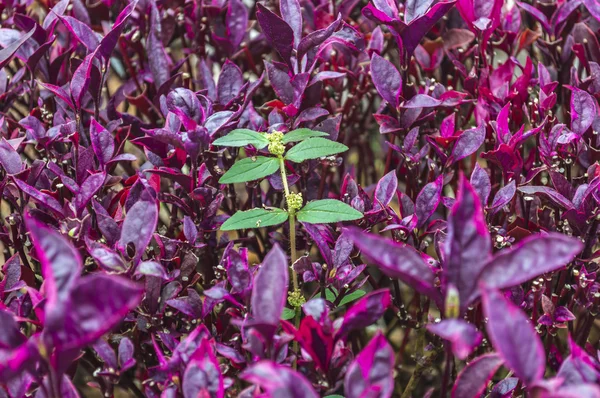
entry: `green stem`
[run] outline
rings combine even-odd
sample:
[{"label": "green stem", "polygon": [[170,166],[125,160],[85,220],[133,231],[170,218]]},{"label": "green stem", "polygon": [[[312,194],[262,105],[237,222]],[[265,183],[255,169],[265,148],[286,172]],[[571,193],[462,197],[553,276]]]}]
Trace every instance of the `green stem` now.
[{"label": "green stem", "polygon": [[[295,211],[288,206],[289,216],[290,251],[291,257],[291,262],[292,266],[296,261],[297,259],[296,246],[296,238],[295,215]],[[287,202],[288,195],[290,194],[285,167],[285,163],[283,157],[279,156],[280,171],[285,194]],[[294,291],[298,290],[299,287],[296,273],[291,269],[293,284]]]}]

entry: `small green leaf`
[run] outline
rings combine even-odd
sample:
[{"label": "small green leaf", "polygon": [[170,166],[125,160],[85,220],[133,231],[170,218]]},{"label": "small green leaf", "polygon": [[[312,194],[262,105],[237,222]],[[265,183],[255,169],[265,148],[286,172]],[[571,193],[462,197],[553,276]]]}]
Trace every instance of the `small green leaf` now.
[{"label": "small green leaf", "polygon": [[325,293],[326,297],[326,301],[327,300],[333,303],[333,301],[334,303],[336,298],[337,292],[335,293],[330,289],[326,289]]},{"label": "small green leaf", "polygon": [[335,395],[329,395],[323,398],[344,398],[344,396],[337,394],[333,394]]},{"label": "small green leaf", "polygon": [[284,135],[283,139],[283,143],[286,144],[293,142],[303,141],[309,138],[318,137],[324,137],[330,135],[324,132],[317,131],[306,128],[302,128],[291,131]]},{"label": "small green leaf", "polygon": [[250,210],[237,212],[223,223],[220,229],[224,231],[255,228],[271,226],[280,224],[284,222],[288,219],[288,214],[285,210],[276,208],[272,209],[255,208]]},{"label": "small green leaf", "polygon": [[242,147],[248,145],[253,145],[256,149],[261,149],[267,146],[269,142],[266,137],[262,134],[248,129],[237,129],[232,131],[228,134],[215,140],[212,144],[219,146]]},{"label": "small green leaf", "polygon": [[246,182],[260,179],[270,175],[277,171],[279,168],[279,159],[272,157],[267,157],[259,156],[257,157],[245,158],[237,162],[220,178],[219,183],[224,184]]},{"label": "small green leaf", "polygon": [[324,199],[322,200],[318,200],[307,203],[301,210],[297,212],[297,219],[302,222],[313,224],[333,223],[343,221],[350,221],[359,219],[363,217],[363,214],[350,206],[340,201],[332,199]]},{"label": "small green leaf", "polygon": [[297,163],[310,159],[315,159],[340,153],[348,150],[348,147],[340,143],[320,137],[316,137],[307,139],[296,145],[287,152],[286,159]]},{"label": "small green leaf", "polygon": [[289,320],[294,318],[296,314],[295,310],[285,307],[283,310],[283,312],[281,318],[283,320]]},{"label": "small green leaf", "polygon": [[343,306],[344,305],[352,302],[364,296],[367,293],[363,290],[356,290],[356,291],[344,296],[342,300],[340,301],[339,306]]}]

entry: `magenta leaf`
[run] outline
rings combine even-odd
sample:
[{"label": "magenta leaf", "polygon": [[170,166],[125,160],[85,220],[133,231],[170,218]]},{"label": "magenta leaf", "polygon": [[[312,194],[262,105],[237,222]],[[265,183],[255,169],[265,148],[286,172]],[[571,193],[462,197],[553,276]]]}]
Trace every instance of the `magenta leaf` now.
[{"label": "magenta leaf", "polygon": [[92,118],[90,125],[90,135],[92,147],[101,167],[104,167],[113,157],[115,146],[114,140],[111,133],[103,127]]},{"label": "magenta leaf", "polygon": [[294,44],[294,32],[290,26],[285,21],[258,2],[256,16],[262,30],[270,44],[275,48],[285,62],[289,62],[292,52]]},{"label": "magenta leaf", "polygon": [[280,0],[280,11],[283,19],[291,28],[293,32],[294,38],[294,47],[298,46],[302,37],[303,23],[301,6],[298,0]]},{"label": "magenta leaf", "polygon": [[487,204],[489,196],[491,192],[491,183],[490,178],[487,172],[476,163],[470,178],[470,183],[480,200],[482,206],[485,207]]},{"label": "magenta leaf", "polygon": [[[403,49],[404,49],[405,57],[408,60],[423,38],[440,19],[449,12],[456,2],[456,0],[452,0],[448,1],[440,1],[436,3],[431,7],[422,15],[411,21],[406,29],[402,30],[401,37]],[[417,2],[420,0],[414,0]]]},{"label": "magenta leaf", "polygon": [[399,104],[399,97],[401,96],[402,88],[402,79],[400,74],[396,68],[387,60],[375,53],[374,53],[371,59],[371,75],[374,84],[381,97],[385,99],[392,107],[397,108]]},{"label": "magenta leaf", "polygon": [[444,267],[445,283],[454,285],[459,292],[460,306],[460,313],[464,312],[469,304],[469,299],[477,290],[477,278],[491,256],[491,239],[479,199],[473,188],[463,176],[461,176],[457,199],[450,211],[447,226],[447,235],[444,248],[445,254],[445,262]]},{"label": "magenta leaf", "polygon": [[73,201],[73,204],[78,214],[81,215],[81,214],[94,195],[96,195],[103,185],[106,178],[106,173],[102,172],[90,175],[81,185]]},{"label": "magenta leaf", "polygon": [[260,387],[267,392],[268,396],[273,397],[308,398],[315,398],[319,397],[308,380],[301,374],[293,370],[289,367],[277,364],[271,361],[264,360],[252,365],[241,373],[240,378]]},{"label": "magenta leaf", "polygon": [[483,144],[485,139],[486,133],[485,125],[481,124],[477,127],[464,131],[459,137],[455,143],[451,154],[448,160],[447,164],[451,164],[460,160],[476,152]]},{"label": "magenta leaf", "polygon": [[127,249],[129,244],[133,244],[135,254],[132,258],[134,264],[137,264],[142,257],[152,239],[153,234],[156,228],[158,216],[158,210],[155,202],[147,200],[139,200],[128,211],[122,226],[121,235],[119,243],[119,247],[123,253],[128,253]]},{"label": "magenta leaf", "polygon": [[580,136],[584,134],[592,124],[597,115],[596,102],[594,98],[589,94],[587,92],[577,88],[572,88],[571,101],[570,100],[571,120],[571,127],[572,131]]},{"label": "magenta leaf", "polygon": [[278,325],[287,297],[287,288],[289,279],[288,274],[288,261],[285,254],[279,246],[275,245],[265,258],[254,280],[254,284],[251,297],[252,313],[255,321],[261,323],[269,325]]},{"label": "magenta leaf", "polygon": [[7,174],[12,175],[19,173],[24,167],[22,159],[17,151],[3,136],[0,140],[0,165],[3,167]]},{"label": "magenta leaf", "polygon": [[394,371],[395,355],[394,351],[382,333],[378,332],[357,356],[347,369],[344,381],[344,387],[346,394],[346,398],[356,398],[368,396],[391,397],[394,389]]},{"label": "magenta leaf", "polygon": [[438,323],[428,324],[427,329],[428,331],[437,335],[450,342],[452,349],[452,351],[456,357],[462,360],[466,359],[471,352],[481,343],[483,336],[472,324],[460,319],[445,319]]},{"label": "magenta leaf", "polygon": [[502,358],[496,353],[491,353],[480,356],[468,364],[460,373],[452,390],[452,398],[479,398],[486,388],[490,380],[496,372],[503,362]]},{"label": "magenta leaf", "polygon": [[351,227],[345,231],[349,238],[353,240],[355,245],[367,258],[381,269],[387,276],[400,279],[416,290],[435,299],[439,299],[439,292],[434,285],[434,274],[416,250],[409,246],[394,242],[391,240],[382,238],[376,235],[366,233],[355,227]]},{"label": "magenta leaf", "polygon": [[183,394],[184,398],[193,398],[205,396],[220,398],[224,398],[224,393],[223,376],[220,370],[219,363],[216,358],[212,347],[208,339],[203,339],[200,346],[193,355],[187,366],[183,375],[182,386]]},{"label": "magenta leaf", "polygon": [[237,49],[243,40],[246,33],[246,27],[248,24],[248,11],[242,0],[230,0],[228,6],[226,18],[227,29],[231,46],[236,49]]},{"label": "magenta leaf", "polygon": [[437,208],[441,200],[441,195],[443,187],[443,175],[440,175],[436,180],[424,186],[417,196],[415,203],[415,210],[418,220],[417,227],[423,227]]},{"label": "magenta leaf", "polygon": [[[82,278],[71,294],[71,301],[70,310],[66,312],[64,329],[58,330],[54,335],[54,343],[63,350],[80,348],[96,340],[120,323],[128,312],[137,306],[141,300],[143,290],[139,286],[124,278],[113,275],[95,274]],[[98,292],[110,292],[110,294],[98,294]]]},{"label": "magenta leaf", "polygon": [[47,227],[30,216],[26,216],[26,225],[31,235],[38,259],[41,264],[42,274],[45,279],[45,295],[47,300],[45,308],[46,315],[45,320],[46,326],[45,331],[50,333],[57,332],[62,326],[63,320],[70,305],[72,292],[76,287],[82,268],[81,258],[77,250],[62,236],[58,232]]},{"label": "magenta leaf", "polygon": [[533,279],[545,273],[551,272],[566,266],[584,248],[580,240],[557,233],[550,233],[543,235],[534,235],[526,239],[509,249],[503,250],[493,257],[484,267],[479,277],[479,281],[489,288],[503,289],[514,286]]},{"label": "magenta leaf", "polygon": [[97,52],[93,52],[86,56],[84,60],[74,72],[70,85],[71,96],[76,109],[81,109],[83,98],[87,91],[90,83],[92,69],[94,66],[93,61]]},{"label": "magenta leaf", "polygon": [[340,338],[344,336],[354,329],[361,329],[366,327],[377,321],[383,315],[385,311],[391,304],[391,296],[389,290],[385,289],[380,289],[364,296],[358,301],[346,312],[341,325],[335,337]]},{"label": "magenta leaf", "polygon": [[154,81],[154,86],[158,89],[170,78],[169,59],[165,51],[161,38],[162,29],[160,12],[155,2],[149,2],[150,6],[150,27],[147,40],[148,58],[148,62]]},{"label": "magenta leaf", "polygon": [[545,370],[545,355],[542,343],[533,325],[523,311],[503,296],[501,292],[482,284],[483,304],[484,313],[488,318],[486,329],[493,345],[503,359],[507,367],[511,369],[526,385],[539,381],[543,377]]},{"label": "magenta leaf", "polygon": [[398,187],[398,179],[395,171],[391,171],[380,179],[376,187],[375,192],[375,198],[377,202],[375,204],[375,209],[381,209],[381,206],[387,206],[391,202],[395,195]]},{"label": "magenta leaf", "polygon": [[119,14],[112,28],[101,40],[99,44],[98,51],[99,55],[104,58],[106,64],[108,64],[112,53],[124,29],[128,19],[134,11],[137,4],[137,0],[134,0],[127,5]]},{"label": "magenta leaf", "polygon": [[35,33],[36,29],[34,26],[30,31],[22,36],[17,40],[16,40],[9,45],[4,48],[0,50],[0,70],[4,68],[11,60],[13,56],[30,37]]},{"label": "magenta leaf", "polygon": [[491,214],[494,214],[499,211],[510,202],[513,198],[516,192],[516,185],[515,180],[513,180],[499,190],[494,197],[492,204],[490,207]]}]

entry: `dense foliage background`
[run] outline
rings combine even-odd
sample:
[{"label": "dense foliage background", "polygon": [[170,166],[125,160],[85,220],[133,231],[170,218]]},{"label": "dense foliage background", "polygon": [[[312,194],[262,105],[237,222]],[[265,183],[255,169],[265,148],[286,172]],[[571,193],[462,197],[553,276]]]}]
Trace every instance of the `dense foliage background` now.
[{"label": "dense foliage background", "polygon": [[[149,397],[425,397],[600,397],[598,243],[600,212],[600,120],[597,101],[600,94],[600,3],[596,0],[370,0],[271,0],[259,3],[237,0],[3,0],[0,4],[0,348],[0,397],[144,396]],[[274,150],[214,144],[215,140],[239,128],[269,133],[309,129],[350,148],[332,156],[281,161],[290,188],[304,204],[320,199],[338,199],[362,214],[357,221],[287,223],[225,232],[219,227],[237,211],[289,206],[280,172],[252,182],[220,184],[219,180],[237,162]]]}]

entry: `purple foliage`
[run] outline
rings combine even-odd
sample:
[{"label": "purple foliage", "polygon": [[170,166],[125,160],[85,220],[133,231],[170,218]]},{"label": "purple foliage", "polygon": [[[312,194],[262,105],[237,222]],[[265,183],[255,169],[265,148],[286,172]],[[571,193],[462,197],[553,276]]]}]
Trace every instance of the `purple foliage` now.
[{"label": "purple foliage", "polygon": [[0,398],[105,396],[110,397],[454,397],[600,397],[600,106],[600,0],[281,0],[277,1],[3,0],[0,9]]}]

